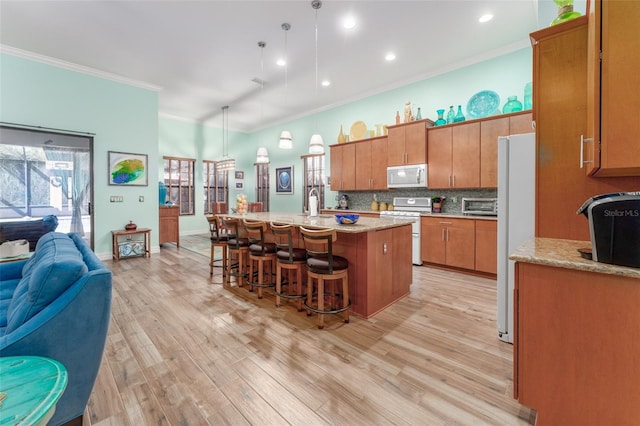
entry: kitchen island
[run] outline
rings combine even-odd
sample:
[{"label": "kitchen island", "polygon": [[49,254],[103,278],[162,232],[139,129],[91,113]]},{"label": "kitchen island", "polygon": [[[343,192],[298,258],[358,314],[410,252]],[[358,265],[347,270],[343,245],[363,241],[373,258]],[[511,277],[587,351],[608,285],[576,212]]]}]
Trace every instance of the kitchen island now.
[{"label": "kitchen island", "polygon": [[[404,219],[396,219],[361,217],[356,224],[341,225],[336,222],[333,215],[321,215],[314,217],[308,215],[291,213],[264,212],[229,215],[233,217],[300,226],[307,228],[326,228],[335,229],[338,233],[338,238],[333,247],[334,253],[347,259],[349,264],[349,295],[352,305],[352,312],[367,319],[408,294],[412,278],[411,247],[411,221]],[[303,247],[303,241],[298,233],[295,238],[299,247]]]}]

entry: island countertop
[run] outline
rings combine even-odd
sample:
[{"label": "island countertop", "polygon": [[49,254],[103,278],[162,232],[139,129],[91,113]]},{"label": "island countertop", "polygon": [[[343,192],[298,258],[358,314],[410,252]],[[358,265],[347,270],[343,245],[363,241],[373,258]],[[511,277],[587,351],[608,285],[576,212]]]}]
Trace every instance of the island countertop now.
[{"label": "island countertop", "polygon": [[297,226],[335,229],[336,231],[346,233],[361,233],[381,230],[410,225],[413,220],[402,218],[376,218],[361,216],[356,224],[342,225],[337,223],[333,215],[322,214],[314,217],[301,213],[261,212],[259,213],[231,214],[227,216],[245,218],[251,220],[256,220],[289,224]]},{"label": "island countertop", "polygon": [[581,241],[545,238],[534,238],[527,241],[513,253],[509,257],[509,259],[519,262],[531,263],[570,269],[629,277],[640,279],[640,268],[635,268],[613,265],[594,261],[582,258],[578,250],[580,248],[591,248],[591,243],[588,241]]}]

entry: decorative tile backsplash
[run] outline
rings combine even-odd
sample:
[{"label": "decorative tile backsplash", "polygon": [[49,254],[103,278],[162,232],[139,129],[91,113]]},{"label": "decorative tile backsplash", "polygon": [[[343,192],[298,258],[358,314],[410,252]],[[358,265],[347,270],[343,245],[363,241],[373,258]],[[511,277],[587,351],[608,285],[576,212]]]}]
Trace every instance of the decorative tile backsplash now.
[{"label": "decorative tile backsplash", "polygon": [[394,197],[425,197],[444,196],[445,200],[442,207],[443,213],[450,214],[461,214],[462,203],[461,200],[463,197],[472,198],[497,198],[497,189],[458,189],[438,190],[430,189],[413,188],[409,189],[397,189],[382,191],[348,191],[340,192],[332,204],[331,200],[326,199],[326,205],[330,207],[337,207],[339,196],[346,193],[349,198],[349,208],[355,210],[371,210],[371,204],[374,200],[374,194],[377,194],[378,201],[392,205]]}]

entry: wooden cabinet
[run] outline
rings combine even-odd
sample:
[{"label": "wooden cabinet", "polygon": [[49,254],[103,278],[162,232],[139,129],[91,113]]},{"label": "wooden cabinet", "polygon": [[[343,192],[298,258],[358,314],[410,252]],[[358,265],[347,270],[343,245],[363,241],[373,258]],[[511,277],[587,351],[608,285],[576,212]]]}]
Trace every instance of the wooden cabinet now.
[{"label": "wooden cabinet", "polygon": [[475,220],[475,271],[497,274],[497,220]]},{"label": "wooden cabinet", "polygon": [[586,141],[581,147],[584,153],[584,163],[587,173],[600,177],[619,176],[640,176],[640,144],[637,139],[640,132],[640,98],[637,93],[640,86],[640,54],[640,24],[640,1],[610,1],[592,0],[590,4],[588,30],[588,83],[587,90],[588,108]]},{"label": "wooden cabinet", "polygon": [[435,217],[421,217],[421,248],[422,260],[426,262],[473,270],[475,265],[475,221],[467,219],[458,219],[445,217],[441,218]]},{"label": "wooden cabinet", "polygon": [[524,112],[498,118],[480,121],[480,188],[496,188],[498,184],[498,180],[497,176],[498,170],[498,137],[533,132],[532,123],[532,116],[531,112]]},{"label": "wooden cabinet", "polygon": [[388,127],[388,155],[387,166],[395,166],[409,164],[422,164],[427,163],[426,140],[427,124],[434,125],[428,119]]},{"label": "wooden cabinet", "polygon": [[387,189],[386,175],[387,163],[387,138],[386,136],[355,143],[355,156],[356,160],[355,171],[355,190],[382,190]]},{"label": "wooden cabinet", "polygon": [[173,207],[159,206],[159,244],[170,242],[175,242],[178,247],[179,245],[179,208],[175,206]]},{"label": "wooden cabinet", "polygon": [[640,416],[640,395],[637,388],[640,378],[640,364],[637,357],[640,351],[640,311],[637,303],[640,299],[640,280],[635,278],[517,262],[515,280],[514,396],[520,403],[537,411],[536,425],[636,425]]},{"label": "wooden cabinet", "polygon": [[585,134],[587,117],[587,17],[581,17],[570,21],[532,33],[533,49],[533,112],[536,125],[536,236],[586,241],[590,239],[588,223],[584,217],[576,215],[576,211],[588,197],[604,193],[636,190],[640,185],[640,177],[614,177],[603,179],[588,177],[578,164],[580,136]]},{"label": "wooden cabinet", "polygon": [[331,190],[335,191],[344,190],[353,190],[356,188],[355,181],[355,168],[356,160],[355,155],[356,151],[355,147],[355,143],[345,143],[347,144],[331,145],[330,149]]},{"label": "wooden cabinet", "polygon": [[429,130],[427,147],[429,160],[428,169],[428,188],[478,188],[480,184],[480,121],[468,123],[446,126]]}]

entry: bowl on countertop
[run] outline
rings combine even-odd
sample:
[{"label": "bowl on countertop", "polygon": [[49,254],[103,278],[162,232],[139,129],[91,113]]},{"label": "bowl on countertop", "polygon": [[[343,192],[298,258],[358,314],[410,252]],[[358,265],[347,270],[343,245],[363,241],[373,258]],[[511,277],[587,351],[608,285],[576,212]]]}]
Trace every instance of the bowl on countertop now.
[{"label": "bowl on countertop", "polygon": [[337,223],[342,225],[349,224],[353,224],[357,223],[358,220],[360,215],[358,214],[335,214],[334,216]]}]

